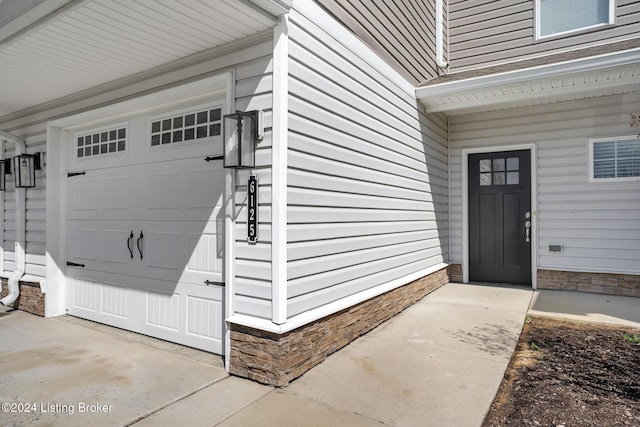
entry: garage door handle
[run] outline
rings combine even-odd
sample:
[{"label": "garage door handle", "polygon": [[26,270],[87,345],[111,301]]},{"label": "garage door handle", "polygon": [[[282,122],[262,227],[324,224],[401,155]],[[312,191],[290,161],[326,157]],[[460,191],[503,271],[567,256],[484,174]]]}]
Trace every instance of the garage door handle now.
[{"label": "garage door handle", "polygon": [[140,254],[140,259],[142,260],[143,258],[143,254],[140,245],[140,243],[144,236],[143,237],[143,233],[141,230],[140,235],[137,240],[136,243],[137,248]]},{"label": "garage door handle", "polygon": [[131,240],[133,239],[134,235],[132,229],[129,237],[127,240],[127,249],[129,250],[131,259],[133,259],[133,252],[131,248]]}]

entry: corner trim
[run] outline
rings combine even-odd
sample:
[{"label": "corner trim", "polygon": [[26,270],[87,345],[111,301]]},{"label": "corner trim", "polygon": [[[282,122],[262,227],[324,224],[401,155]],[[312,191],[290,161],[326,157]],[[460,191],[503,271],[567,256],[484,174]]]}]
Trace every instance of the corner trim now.
[{"label": "corner trim", "polygon": [[276,27],[274,33],[273,74],[273,109],[272,142],[272,238],[271,246],[272,280],[272,323],[279,325],[287,322],[287,186],[287,173],[288,165],[287,161],[288,143],[288,85],[289,27],[288,16],[281,16],[279,23]]}]

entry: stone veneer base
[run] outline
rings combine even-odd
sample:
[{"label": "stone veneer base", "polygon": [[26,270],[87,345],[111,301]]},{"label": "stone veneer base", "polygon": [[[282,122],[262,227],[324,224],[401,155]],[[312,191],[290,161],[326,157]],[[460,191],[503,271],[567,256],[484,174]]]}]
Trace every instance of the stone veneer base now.
[{"label": "stone veneer base", "polygon": [[610,295],[616,295],[640,297],[640,275],[605,273],[579,272],[537,269],[537,287],[540,289],[554,289],[580,291]]},{"label": "stone veneer base", "polygon": [[341,311],[322,318],[292,331],[282,334],[271,333],[231,323],[231,350],[229,368],[231,374],[279,387],[284,386],[324,360],[328,356],[402,311],[449,281],[448,269],[444,268],[427,276]]},{"label": "stone veneer base", "polygon": [[[15,302],[9,305],[9,306],[17,309],[41,316],[45,316],[45,298],[38,283],[26,282],[19,282],[20,293]],[[1,286],[0,298],[4,298],[9,292],[7,279],[2,279]]]}]

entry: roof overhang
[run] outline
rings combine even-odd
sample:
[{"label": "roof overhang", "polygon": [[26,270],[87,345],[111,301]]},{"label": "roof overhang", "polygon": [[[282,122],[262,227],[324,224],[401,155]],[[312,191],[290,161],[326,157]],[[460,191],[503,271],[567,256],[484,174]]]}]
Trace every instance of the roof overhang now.
[{"label": "roof overhang", "polygon": [[186,0],[131,2],[111,0],[0,0],[0,117],[130,78],[147,75],[152,72],[237,45],[270,32],[278,22],[278,17],[290,11],[291,0]]},{"label": "roof overhang", "polygon": [[425,106],[425,111],[433,113],[442,112],[448,115],[458,115],[479,112],[494,111],[575,100],[585,99],[616,94],[640,92],[640,47],[623,51],[509,71],[465,78],[462,72],[458,78],[452,74],[445,79],[436,79],[416,89],[417,99]]}]

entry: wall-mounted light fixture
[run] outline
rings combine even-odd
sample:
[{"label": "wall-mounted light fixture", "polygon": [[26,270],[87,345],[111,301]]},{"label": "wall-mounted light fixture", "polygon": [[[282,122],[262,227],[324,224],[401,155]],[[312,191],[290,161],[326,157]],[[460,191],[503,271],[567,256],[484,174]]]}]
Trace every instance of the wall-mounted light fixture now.
[{"label": "wall-mounted light fixture", "polygon": [[239,111],[224,116],[223,125],[224,160],[222,165],[226,168],[242,169],[253,168],[255,165],[255,150],[257,142],[263,138],[262,110],[254,110],[254,111],[244,112]]},{"label": "wall-mounted light fixture", "polygon": [[32,188],[36,186],[36,182],[35,171],[41,169],[41,157],[39,152],[34,154],[21,154],[14,157],[14,162],[15,184],[16,188]]},{"label": "wall-mounted light fixture", "polygon": [[11,174],[11,159],[0,159],[0,191],[6,191],[6,177],[4,176]]}]

